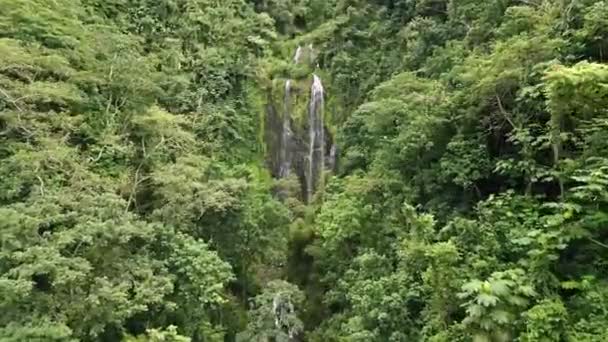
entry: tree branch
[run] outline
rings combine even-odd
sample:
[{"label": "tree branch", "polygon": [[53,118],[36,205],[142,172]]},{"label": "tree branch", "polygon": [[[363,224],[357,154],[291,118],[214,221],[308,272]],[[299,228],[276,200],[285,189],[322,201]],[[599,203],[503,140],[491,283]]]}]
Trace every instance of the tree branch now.
[{"label": "tree branch", "polygon": [[608,250],[608,245],[605,244],[590,237],[587,238],[593,243],[604,248],[607,248]]},{"label": "tree branch", "polygon": [[45,196],[44,183],[41,177],[40,176],[36,176],[39,181],[40,185],[40,190],[41,196]]},{"label": "tree branch", "polygon": [[23,112],[23,110],[17,103],[6,91],[1,88],[0,89],[0,93],[2,93],[7,99],[8,100],[12,103],[15,108],[21,112]]},{"label": "tree branch", "polygon": [[495,94],[496,99],[498,104],[499,110],[504,117],[514,129],[517,129],[517,127],[514,123],[510,118],[502,103],[502,102],[498,94]]}]

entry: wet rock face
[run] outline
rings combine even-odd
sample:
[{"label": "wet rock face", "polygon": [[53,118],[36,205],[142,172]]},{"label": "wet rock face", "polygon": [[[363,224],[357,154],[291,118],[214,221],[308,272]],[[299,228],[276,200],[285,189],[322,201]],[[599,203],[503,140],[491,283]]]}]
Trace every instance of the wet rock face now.
[{"label": "wet rock face", "polygon": [[285,96],[283,105],[284,109],[282,124],[281,139],[281,146],[279,154],[280,162],[278,177],[283,178],[290,176],[293,154],[295,151],[293,144],[293,132],[291,128],[291,80],[287,80],[285,83]]},{"label": "wet rock face", "polygon": [[[283,89],[282,103],[276,100],[270,102],[267,108],[266,123],[266,139],[268,163],[274,178],[284,178],[294,174],[298,177],[302,190],[302,197],[306,202],[310,202],[315,192],[321,188],[323,179],[323,173],[326,169],[334,170],[336,166],[337,150],[332,137],[324,123],[325,91],[320,77],[313,73],[311,79],[304,81],[285,80]],[[294,64],[302,63],[304,59],[314,64],[312,45],[305,48],[298,47],[293,59]],[[295,108],[302,108],[306,102],[304,118],[301,112],[295,113]],[[270,93],[269,99],[282,98]]]}]

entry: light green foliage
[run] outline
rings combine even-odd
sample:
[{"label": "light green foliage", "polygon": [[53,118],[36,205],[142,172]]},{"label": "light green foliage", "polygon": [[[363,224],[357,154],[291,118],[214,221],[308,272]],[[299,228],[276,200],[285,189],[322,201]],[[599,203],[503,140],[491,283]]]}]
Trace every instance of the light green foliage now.
[{"label": "light green foliage", "polygon": [[503,272],[494,272],[487,281],[474,280],[462,286],[462,291],[458,296],[468,301],[462,305],[466,308],[467,316],[462,322],[474,332],[474,340],[481,341],[507,341],[513,338],[508,328],[509,324],[516,320],[522,307],[526,307],[532,297],[536,295],[533,287],[527,284],[524,270],[514,269]]},{"label": "light green foliage", "polygon": [[[608,2],[601,0],[560,1],[404,0],[383,1],[337,0],[0,0],[0,321],[0,341],[314,341],[430,341],[434,342],[507,341],[608,341],[608,261],[608,111]],[[292,79],[292,115],[295,137],[307,137],[310,74],[321,76],[326,93],[324,123],[339,151],[338,173],[329,172],[312,205],[299,201],[302,174],[273,181],[264,165],[269,158],[263,142],[272,117],[283,118],[285,80]],[[314,45],[314,63],[292,63],[295,47]]]},{"label": "light green foliage", "polygon": [[396,75],[393,79],[379,85],[371,94],[371,101],[361,105],[345,123],[343,128],[340,132],[343,143],[343,163],[345,171],[356,169],[368,169],[379,178],[398,177],[412,188],[411,199],[416,199],[432,189],[436,184],[431,184],[420,171],[436,161],[437,155],[433,152],[437,148],[442,149],[446,142],[442,134],[447,132],[447,122],[439,116],[449,107],[442,85],[437,82],[420,79],[410,73]]},{"label": "light green foliage", "polygon": [[[20,284],[21,290],[7,292],[2,307],[12,314],[4,316],[5,322],[35,317],[44,317],[50,309],[58,313],[55,319],[67,323],[78,337],[97,336],[110,324],[120,325],[133,315],[147,311],[152,305],[168,305],[169,295],[174,291],[178,296],[197,296],[189,299],[189,304],[195,300],[203,305],[216,305],[222,303],[223,284],[230,278],[230,268],[202,243],[196,244],[162,226],[138,222],[124,212],[127,203],[111,195],[99,196],[84,195],[70,196],[47,193],[44,198],[27,205],[13,205],[2,210],[5,220],[1,226],[3,235],[2,269],[4,281]],[[162,259],[168,252],[170,256],[166,266]],[[173,279],[169,272],[174,272],[179,278]]]},{"label": "light green foliage", "polygon": [[[340,177],[330,182],[313,223],[318,238],[309,249],[325,293],[326,313],[317,320],[318,328],[309,337],[314,341],[365,341],[410,340],[455,341],[601,340],[604,332],[598,328],[599,316],[582,321],[584,309],[576,303],[587,293],[594,293],[600,308],[603,294],[576,286],[564,292],[560,282],[573,282],[606,273],[605,197],[605,69],[604,1],[549,2],[473,1],[442,1],[342,2],[334,12],[347,18],[328,23],[304,35],[323,48],[319,59],[330,72],[330,85],[339,89],[338,100],[345,113],[336,116],[342,152]],[[386,313],[392,305],[380,298],[393,298],[402,311]],[[391,286],[397,280],[401,288]]]},{"label": "light green foliage", "polygon": [[178,335],[176,326],[169,326],[166,330],[148,329],[145,336],[140,336],[135,338],[127,337],[123,342],[190,342],[192,339]]},{"label": "light green foliage", "polygon": [[597,112],[605,103],[606,83],[608,79],[608,69],[605,65],[593,63],[581,62],[572,67],[566,67],[558,65],[548,72],[546,78],[546,91],[548,99],[548,106],[554,115],[575,113],[581,116],[580,119],[587,118]]},{"label": "light green foliage", "polygon": [[525,318],[526,332],[522,334],[521,341],[558,341],[563,339],[564,330],[564,325],[567,321],[567,311],[563,303],[559,300],[551,300],[547,299],[542,301],[523,314]]},{"label": "light green foliage", "polygon": [[304,294],[294,285],[278,279],[267,284],[264,291],[253,299],[251,303],[252,307],[249,313],[249,322],[246,330],[240,333],[237,338],[237,341],[270,341],[285,342],[295,340],[303,331],[303,324],[298,315],[304,301]]},{"label": "light green foliage", "polygon": [[408,301],[416,300],[416,293],[404,285],[410,284],[411,280],[405,273],[390,274],[391,269],[386,258],[370,251],[357,257],[352,268],[345,273],[344,279],[339,282],[337,290],[334,296],[344,295],[351,308],[351,315],[347,316],[341,326],[345,339],[356,341],[385,340],[398,341],[410,337],[416,336],[414,332],[403,330],[405,323],[411,324],[413,318],[407,308]]},{"label": "light green foliage", "polygon": [[[2,2],[0,18],[0,178],[0,238],[1,340],[22,341],[120,340],[129,336],[138,341],[218,341],[240,330],[238,319],[225,321],[222,317],[239,316],[239,300],[227,285],[248,280],[240,297],[255,289],[261,276],[254,272],[259,264],[284,259],[285,252],[274,246],[285,245],[288,211],[270,195],[270,185],[256,164],[244,158],[257,149],[247,140],[256,133],[244,87],[253,70],[255,56],[262,55],[274,36],[271,20],[241,0],[221,4],[211,1],[60,1],[22,0]],[[240,151],[230,154],[229,147],[241,144]]]},{"label": "light green foliage", "polygon": [[78,341],[72,337],[72,332],[66,325],[42,321],[31,323],[32,324],[19,324],[11,323],[0,329],[0,338],[4,341],[30,341],[37,342],[48,341],[67,342]]},{"label": "light green foliage", "polygon": [[[170,279],[160,263],[149,256],[145,249],[141,249],[138,256],[129,254],[129,245],[136,242],[152,244],[155,233],[154,226],[136,222],[122,214],[125,204],[113,196],[61,196],[48,194],[44,197],[49,201],[37,201],[27,205],[14,205],[3,209],[2,215],[5,219],[2,225],[3,239],[3,278],[7,281],[18,281],[29,287],[24,291],[7,297],[12,299],[2,304],[9,307],[12,314],[5,316],[6,322],[32,317],[44,317],[51,310],[57,311],[59,315],[56,319],[69,324],[77,336],[95,336],[100,334],[107,324],[120,323],[135,313],[145,310],[148,305],[160,303],[164,295],[172,290]],[[116,213],[121,213],[122,219],[117,220]],[[128,262],[120,262],[129,255]],[[17,312],[15,304],[21,307]]]}]

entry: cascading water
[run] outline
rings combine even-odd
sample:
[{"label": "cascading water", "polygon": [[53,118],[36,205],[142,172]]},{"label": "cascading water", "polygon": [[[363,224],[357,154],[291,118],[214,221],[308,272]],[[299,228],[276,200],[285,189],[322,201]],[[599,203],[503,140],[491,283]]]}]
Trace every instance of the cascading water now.
[{"label": "cascading water", "polygon": [[317,75],[313,75],[313,82],[311,88],[311,96],[309,104],[309,120],[308,124],[309,134],[309,152],[307,160],[308,168],[306,175],[306,196],[307,202],[310,202],[315,190],[318,186],[322,177],[322,173],[324,169],[325,147],[324,124],[323,120],[324,98],[324,89],[321,80]]},{"label": "cascading water", "polygon": [[[269,97],[271,101],[267,106],[266,136],[268,163],[274,177],[279,178],[287,178],[294,175],[300,180],[302,199],[310,204],[314,195],[322,186],[323,173],[326,167],[333,172],[336,168],[337,147],[331,133],[327,129],[324,124],[324,103],[325,92],[321,78],[313,73],[309,96],[303,90],[302,85],[304,81],[302,78],[284,80],[284,93],[281,104],[273,102],[272,92]],[[298,47],[293,57],[293,64],[305,64],[312,69],[316,60],[315,52],[311,44]],[[306,107],[299,106],[306,104]]]},{"label": "cascading water", "polygon": [[290,316],[295,315],[295,309],[290,299],[283,296],[279,293],[273,297],[273,312],[275,320],[275,329],[283,331],[287,333],[290,341],[293,340],[298,333],[301,332],[301,328],[293,324],[293,320],[290,320]]},{"label": "cascading water", "polygon": [[298,46],[294,55],[294,56],[293,60],[294,64],[298,64],[300,61],[302,54],[302,47],[300,46]]}]

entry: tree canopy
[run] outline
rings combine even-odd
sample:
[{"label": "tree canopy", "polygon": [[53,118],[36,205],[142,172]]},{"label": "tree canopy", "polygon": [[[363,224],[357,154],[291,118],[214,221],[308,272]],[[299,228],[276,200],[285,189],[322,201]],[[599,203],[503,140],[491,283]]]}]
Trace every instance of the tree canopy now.
[{"label": "tree canopy", "polygon": [[[608,341],[608,195],[608,1],[602,0],[71,0],[0,0],[0,313],[0,341],[260,341],[372,341],[491,342],[512,341]],[[321,173],[313,197],[304,192],[313,166],[314,139],[323,134]],[[311,155],[295,161],[279,174],[272,169],[287,159],[289,141]],[[321,112],[308,102],[321,93]],[[313,115],[321,127],[311,131]]]}]

